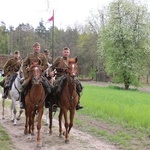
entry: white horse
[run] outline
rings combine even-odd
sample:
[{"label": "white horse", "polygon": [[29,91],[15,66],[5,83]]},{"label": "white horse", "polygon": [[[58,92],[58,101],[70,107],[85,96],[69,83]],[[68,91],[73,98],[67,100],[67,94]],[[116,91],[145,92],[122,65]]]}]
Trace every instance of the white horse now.
[{"label": "white horse", "polygon": [[[24,110],[20,109],[18,117],[16,117],[17,112],[16,105],[16,101],[19,101],[20,97],[21,88],[21,84],[20,81],[23,76],[23,72],[21,70],[21,68],[18,72],[18,74],[13,83],[12,84],[11,88],[8,93],[8,98],[11,99],[12,103],[11,104],[10,110],[11,108],[11,122],[12,120],[15,126],[17,124],[17,120],[19,120],[21,115],[23,112],[23,111]],[[3,116],[2,119],[5,119],[4,112],[5,103],[5,99],[3,97],[2,100],[2,105],[3,109],[2,116]]]}]

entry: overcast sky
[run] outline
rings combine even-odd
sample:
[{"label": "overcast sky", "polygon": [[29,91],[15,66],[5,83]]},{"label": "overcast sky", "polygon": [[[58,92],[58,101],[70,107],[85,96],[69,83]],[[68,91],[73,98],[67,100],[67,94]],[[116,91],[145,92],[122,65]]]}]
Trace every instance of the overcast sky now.
[{"label": "overcast sky", "polygon": [[[90,10],[101,8],[104,6],[108,5],[112,0],[1,0],[0,5],[0,21],[6,22],[5,23],[8,28],[11,25],[15,27],[16,27],[21,23],[28,23],[36,28],[40,22],[41,18],[46,22],[52,15],[52,11],[54,10],[55,16],[55,25],[59,28],[66,28],[66,26],[72,26],[75,24],[83,24],[87,18],[90,14]],[[141,0],[148,4],[149,3],[150,5],[150,0]],[[52,24],[45,24],[47,26]]]}]

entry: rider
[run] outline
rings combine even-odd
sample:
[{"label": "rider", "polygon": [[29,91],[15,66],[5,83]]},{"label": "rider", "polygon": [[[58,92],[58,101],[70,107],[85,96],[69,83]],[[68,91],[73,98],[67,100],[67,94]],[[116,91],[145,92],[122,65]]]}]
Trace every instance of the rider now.
[{"label": "rider", "polygon": [[[39,62],[40,66],[41,64],[42,70],[42,71],[46,70],[48,66],[47,61],[47,60],[44,54],[40,53],[40,48],[41,48],[39,43],[37,42],[36,41],[33,45],[33,53],[29,54],[28,55],[23,62],[23,66],[22,66],[23,68],[24,80],[22,84],[22,89],[20,102],[20,106],[21,108],[25,108],[24,100],[25,96],[26,91],[27,93],[27,88],[31,78],[30,77],[30,73],[29,68],[32,62],[35,61]],[[42,80],[43,86],[45,90],[46,94],[52,93],[51,92],[51,86],[49,82],[45,76],[42,76]]]},{"label": "rider", "polygon": [[51,58],[50,53],[48,49],[44,49],[43,52],[44,50],[44,54],[47,60],[48,64],[48,65],[52,65],[52,56]]},{"label": "rider", "polygon": [[[4,93],[2,97],[3,98],[7,98],[9,89],[11,88],[12,83],[15,79],[17,75],[18,70],[19,71],[21,64],[20,52],[18,50],[14,52],[14,54],[13,58],[11,58],[5,63],[3,68],[4,70],[4,76],[5,78],[1,81],[0,85],[2,86],[4,86]],[[3,85],[2,84],[3,82]]]},{"label": "rider", "polygon": [[[68,68],[67,59],[69,58],[70,54],[70,49],[68,47],[64,47],[62,51],[62,57],[60,57],[56,58],[56,59],[53,64],[52,67],[53,70],[56,69],[56,80],[54,88],[54,92],[55,91],[57,95],[60,95],[63,85],[65,84],[66,78],[65,74],[66,74],[64,70]],[[79,100],[78,104],[76,108],[78,110],[83,108],[84,107],[79,105],[80,101],[80,93],[81,93],[83,88],[81,84],[77,78],[76,80],[77,88],[77,92],[79,96]]]}]

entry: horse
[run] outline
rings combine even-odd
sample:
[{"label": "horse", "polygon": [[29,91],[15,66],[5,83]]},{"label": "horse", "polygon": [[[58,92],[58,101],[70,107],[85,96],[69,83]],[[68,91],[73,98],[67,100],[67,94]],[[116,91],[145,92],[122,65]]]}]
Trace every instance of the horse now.
[{"label": "horse", "polygon": [[[20,120],[21,115],[23,112],[22,108],[21,110],[20,108],[18,117],[16,117],[17,112],[16,105],[16,101],[19,101],[20,97],[21,88],[21,84],[20,81],[23,76],[22,68],[20,68],[20,69],[17,73],[17,75],[15,79],[12,84],[11,88],[8,93],[8,98],[11,99],[11,121],[13,121],[13,124],[16,125],[17,125],[17,120]],[[2,119],[5,119],[5,113],[4,115],[5,105],[5,98],[2,98]]]},{"label": "horse", "polygon": [[40,146],[41,142],[40,132],[41,126],[41,121],[44,110],[44,106],[45,98],[46,96],[45,91],[42,84],[42,70],[40,66],[41,65],[33,64],[35,63],[31,64],[30,69],[29,67],[30,72],[30,76],[29,78],[31,79],[29,85],[30,83],[30,86],[25,96],[25,113],[26,119],[25,124],[24,135],[29,134],[30,141],[32,139],[32,135],[34,135],[34,119],[36,114],[37,116],[37,131],[38,129],[37,136],[37,146]]},{"label": "horse", "polygon": [[[59,117],[59,136],[61,137],[63,133],[62,130],[62,118],[64,115],[64,119],[65,131],[64,133],[65,137],[65,143],[69,143],[69,133],[72,127],[73,127],[73,123],[76,110],[76,105],[78,104],[79,98],[79,97],[76,90],[76,78],[78,73],[77,58],[76,56],[76,58],[72,58],[68,59],[68,68],[64,71],[66,71],[66,75],[67,81],[63,88],[59,98],[58,101],[58,106],[60,109],[58,119]],[[50,135],[52,132],[52,117],[53,117],[52,113],[53,113],[52,109],[53,109],[51,104],[51,107],[49,109],[49,131]],[[69,118],[68,115],[68,111],[69,113]]]}]

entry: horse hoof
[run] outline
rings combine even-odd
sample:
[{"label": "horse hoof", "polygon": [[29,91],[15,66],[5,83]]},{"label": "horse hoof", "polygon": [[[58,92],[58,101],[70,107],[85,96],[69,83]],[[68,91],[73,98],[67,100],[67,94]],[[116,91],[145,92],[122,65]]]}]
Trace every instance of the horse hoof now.
[{"label": "horse hoof", "polygon": [[43,143],[41,142],[37,142],[37,148],[41,148],[43,145]]},{"label": "horse hoof", "polygon": [[16,124],[15,122],[14,126],[18,125]]},{"label": "horse hoof", "polygon": [[45,123],[45,126],[48,126],[48,123]]},{"label": "horse hoof", "polygon": [[6,117],[2,117],[2,120],[6,119],[4,118]]},{"label": "horse hoof", "polygon": [[69,144],[69,140],[67,138],[65,141],[66,144]]},{"label": "horse hoof", "polygon": [[30,134],[33,136],[36,134],[32,133]]},{"label": "horse hoof", "polygon": [[20,118],[17,118],[17,120],[20,120]]},{"label": "horse hoof", "polygon": [[65,136],[65,130],[63,133],[63,136]]},{"label": "horse hoof", "polygon": [[25,130],[24,133],[26,135],[29,133]]}]

